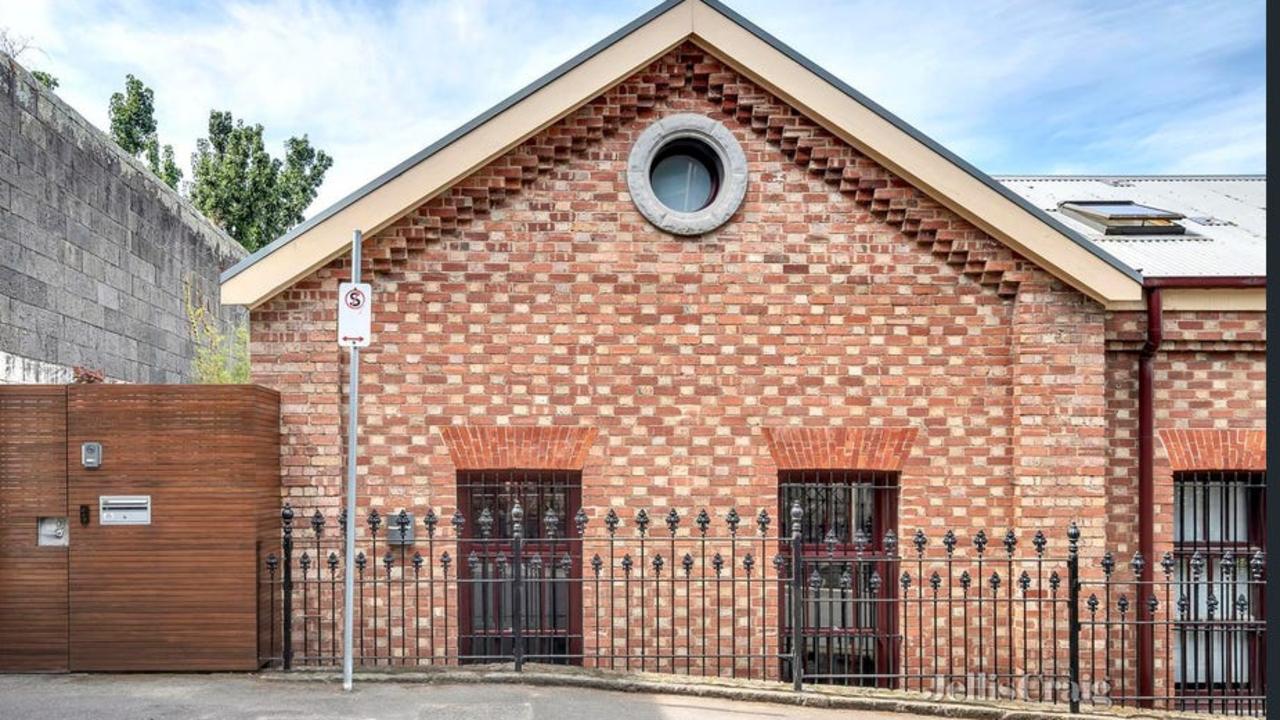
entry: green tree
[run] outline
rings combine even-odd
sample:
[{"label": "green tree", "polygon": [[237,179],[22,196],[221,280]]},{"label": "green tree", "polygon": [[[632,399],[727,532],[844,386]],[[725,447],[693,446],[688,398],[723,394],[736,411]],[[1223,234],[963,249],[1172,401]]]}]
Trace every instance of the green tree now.
[{"label": "green tree", "polygon": [[314,199],[333,160],[328,154],[313,147],[306,136],[289,138],[286,142],[284,159],[273,158],[264,147],[262,125],[246,125],[243,120],[235,120],[230,112],[211,111],[207,137],[199,139],[192,160],[191,201],[208,217],[249,250],[256,250],[283,233],[303,219],[303,213]]},{"label": "green tree", "polygon": [[46,72],[38,70],[31,71],[32,76],[48,90],[56,90],[60,83],[56,77]]},{"label": "green tree", "polygon": [[192,361],[193,382],[204,384],[248,383],[250,379],[249,333],[247,323],[241,322],[235,325],[230,334],[223,331],[217,315],[210,307],[216,307],[216,303],[210,303],[198,297],[194,287],[193,274],[189,274],[184,280],[184,303],[190,337],[194,345],[194,353]]},{"label": "green tree", "polygon": [[131,73],[126,78],[125,91],[112,94],[109,103],[110,129],[113,138],[128,154],[145,159],[149,168],[171,188],[177,189],[182,173],[174,161],[174,153],[171,145],[160,146],[157,133],[157,124],[154,113],[154,92]]},{"label": "green tree", "polygon": [[[18,61],[25,52],[33,49],[40,53],[38,48],[31,45],[31,37],[14,34],[6,27],[0,27],[0,53],[9,55],[13,60]],[[30,71],[33,77],[48,90],[55,90],[59,85],[59,80],[51,74],[42,70],[32,69]]]},{"label": "green tree", "polygon": [[126,78],[125,91],[113,93],[109,101],[110,132],[113,138],[122,149],[136,157],[145,150],[148,140],[156,134],[157,124],[154,115],[154,92],[132,74],[128,74]]},{"label": "green tree", "polygon": [[174,150],[171,145],[166,145],[161,149],[157,140],[154,136],[148,140],[146,148],[146,157],[149,168],[156,174],[170,187],[176,189],[183,175],[182,171],[176,166]]}]

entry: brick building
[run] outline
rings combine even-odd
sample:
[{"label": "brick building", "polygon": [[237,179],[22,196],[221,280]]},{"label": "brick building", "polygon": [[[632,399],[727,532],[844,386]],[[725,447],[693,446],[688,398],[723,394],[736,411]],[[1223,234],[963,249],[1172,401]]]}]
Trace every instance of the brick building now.
[{"label": "brick building", "polygon": [[[700,508],[719,521],[734,509],[749,527],[760,510],[784,519],[794,501],[828,522],[813,540],[883,549],[885,532],[907,539],[920,528],[937,549],[944,532],[1030,535],[1040,528],[1061,548],[1068,523],[1079,525],[1082,552],[1095,559],[1108,549],[1126,562],[1139,549],[1151,574],[1166,550],[1255,551],[1264,445],[1264,262],[1263,201],[1248,202],[1264,179],[989,178],[715,1],[673,0],[656,9],[223,274],[223,303],[250,307],[254,379],[282,393],[284,497],[295,507],[333,512],[340,506],[344,449],[346,353],[336,345],[337,284],[348,277],[351,230],[363,230],[363,276],[374,288],[374,340],[362,364],[360,502],[388,517],[402,509],[477,522],[482,509],[507,519],[515,497],[535,519],[548,507],[566,531],[580,510],[589,523],[574,573],[596,552],[610,508],[628,525],[642,507],[658,526],[672,508],[680,522],[672,537],[693,537]],[[1190,666],[1171,669],[1167,641],[1146,637],[1157,649],[1135,673],[1191,688]],[[620,630],[615,616],[601,637],[581,632],[586,655]],[[1205,196],[1238,198],[1209,213],[1200,206]],[[585,592],[578,610],[599,611]],[[928,644],[924,627],[906,634]]]}]

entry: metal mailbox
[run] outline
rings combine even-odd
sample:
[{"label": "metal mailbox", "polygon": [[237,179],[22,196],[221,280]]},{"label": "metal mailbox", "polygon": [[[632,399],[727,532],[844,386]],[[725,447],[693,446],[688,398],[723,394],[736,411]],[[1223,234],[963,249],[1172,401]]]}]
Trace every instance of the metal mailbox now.
[{"label": "metal mailbox", "polygon": [[151,496],[100,496],[99,501],[100,525],[151,525]]},{"label": "metal mailbox", "polygon": [[415,541],[414,536],[414,514],[405,512],[407,523],[402,529],[398,522],[399,513],[388,515],[386,519],[387,523],[386,540],[390,546],[406,546],[413,545]]}]

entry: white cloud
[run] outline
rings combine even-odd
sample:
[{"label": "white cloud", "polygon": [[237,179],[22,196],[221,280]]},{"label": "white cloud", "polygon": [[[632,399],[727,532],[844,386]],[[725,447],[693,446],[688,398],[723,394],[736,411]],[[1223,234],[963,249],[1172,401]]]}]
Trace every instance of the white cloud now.
[{"label": "white cloud", "polygon": [[[1176,158],[1186,145],[1169,145],[1160,164],[1121,155],[1082,157],[1079,152],[1095,144],[1110,144],[1113,149],[1155,134],[1171,115],[1202,119],[1206,125],[1238,119],[1242,113],[1223,112],[1237,100],[1230,84],[1248,83],[1257,112],[1263,112],[1263,2],[1230,0],[1172,3],[1156,0],[1127,3],[1067,1],[1050,3],[1010,0],[958,3],[941,0],[889,3],[873,0],[807,3],[805,12],[779,12],[770,0],[735,0],[741,12],[892,111],[984,169],[994,172],[1043,171],[1055,163],[1109,169],[1133,159],[1135,172],[1172,172],[1186,164]],[[1263,133],[1248,133],[1253,127],[1221,126],[1218,134],[1263,150]],[[1263,164],[1247,162],[1235,170],[1260,171]]]},{"label": "white cloud", "polygon": [[1234,102],[1225,103],[1213,112],[1201,115],[1174,115],[1137,143],[1137,150],[1155,155],[1154,163],[1168,167],[1170,172],[1193,173],[1231,173],[1243,168],[1264,168],[1266,158],[1266,106],[1265,89],[1259,88],[1241,96]]},{"label": "white cloud", "polygon": [[[273,150],[289,135],[306,133],[336,160],[312,212],[328,205],[651,7],[649,0],[611,3],[498,0],[393,0],[380,6],[349,0],[247,0],[191,6],[136,0],[0,0],[0,24],[32,37],[45,55],[29,54],[27,62],[60,76],[60,94],[95,123],[105,127],[107,99],[130,71],[154,88],[162,141],[174,144],[183,166],[214,107],[265,126]],[[895,3],[876,1],[781,3],[771,0],[732,0],[741,13],[985,170],[1007,172],[1066,168],[1158,172],[1260,170],[1265,151],[1262,69],[1233,54],[1263,41],[1262,2],[1146,3],[931,2]]]}]

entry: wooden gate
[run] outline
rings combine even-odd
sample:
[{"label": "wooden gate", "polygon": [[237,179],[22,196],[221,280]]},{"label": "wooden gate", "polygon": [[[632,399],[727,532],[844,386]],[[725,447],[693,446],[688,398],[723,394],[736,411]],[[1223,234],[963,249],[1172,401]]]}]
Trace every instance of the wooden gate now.
[{"label": "wooden gate", "polygon": [[0,671],[68,671],[68,555],[66,546],[37,546],[37,518],[65,515],[66,501],[66,388],[51,386],[0,386]]},{"label": "wooden gate", "polygon": [[[137,670],[225,670],[257,668],[259,604],[255,556],[262,536],[274,535],[279,495],[278,394],[259,387],[98,385],[58,387],[0,386],[0,610],[0,670],[38,671]],[[148,524],[110,524],[102,504],[113,497],[147,498]],[[49,518],[46,530],[63,521],[65,545],[46,532],[43,546],[36,537],[40,518]],[[84,444],[99,443],[102,460],[97,468],[81,459]]]}]

